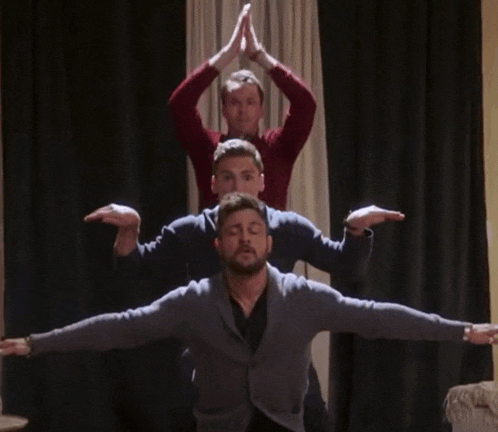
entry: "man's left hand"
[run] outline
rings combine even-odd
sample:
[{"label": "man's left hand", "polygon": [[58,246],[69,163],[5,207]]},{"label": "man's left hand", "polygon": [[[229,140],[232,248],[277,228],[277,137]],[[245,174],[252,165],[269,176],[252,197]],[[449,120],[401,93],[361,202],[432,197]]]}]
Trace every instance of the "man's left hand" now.
[{"label": "man's left hand", "polygon": [[475,324],[471,325],[467,328],[463,339],[471,343],[480,345],[485,344],[498,344],[498,324],[487,324]]},{"label": "man's left hand", "polygon": [[345,220],[345,225],[350,233],[354,235],[362,235],[365,229],[384,222],[393,221],[400,221],[404,220],[405,216],[402,212],[388,210],[372,205],[351,212]]}]

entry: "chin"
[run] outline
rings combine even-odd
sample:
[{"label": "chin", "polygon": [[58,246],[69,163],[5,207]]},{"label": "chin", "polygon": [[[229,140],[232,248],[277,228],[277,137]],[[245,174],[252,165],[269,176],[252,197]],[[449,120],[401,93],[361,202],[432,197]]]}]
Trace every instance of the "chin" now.
[{"label": "chin", "polygon": [[238,136],[242,137],[243,136],[247,136],[251,137],[256,135],[257,133],[258,132],[253,129],[255,128],[240,128],[238,132]]},{"label": "chin", "polygon": [[264,267],[266,263],[266,259],[264,260],[257,260],[249,263],[239,262],[233,262],[227,263],[228,268],[235,274],[244,275],[252,275],[257,273]]}]

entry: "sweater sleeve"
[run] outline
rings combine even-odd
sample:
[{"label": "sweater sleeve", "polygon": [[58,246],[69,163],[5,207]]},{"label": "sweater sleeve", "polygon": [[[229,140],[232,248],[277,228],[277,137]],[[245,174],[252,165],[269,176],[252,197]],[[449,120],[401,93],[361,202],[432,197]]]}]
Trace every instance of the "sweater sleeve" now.
[{"label": "sweater sleeve", "polygon": [[[292,261],[302,260],[321,270],[329,273],[333,279],[338,278],[352,280],[360,279],[365,275],[370,257],[373,241],[373,232],[368,229],[366,235],[357,237],[349,235],[346,231],[342,240],[333,240],[325,236],[307,219],[293,212],[276,212],[272,213],[272,219],[279,225],[275,232],[274,246],[281,256],[292,256]],[[293,269],[282,269],[290,272]],[[283,245],[284,249],[280,248],[279,244]]]},{"label": "sweater sleeve", "polygon": [[290,102],[290,106],[282,128],[271,130],[268,133],[267,141],[271,143],[274,151],[278,151],[282,158],[291,161],[295,160],[306,142],[312,129],[316,107],[316,102],[312,93],[304,82],[288,68],[280,64],[270,70],[269,74],[274,82]]},{"label": "sweater sleeve", "polygon": [[174,91],[170,97],[168,103],[174,122],[175,135],[179,143],[187,152],[193,164],[196,176],[196,180],[199,191],[199,205],[201,209],[216,203],[216,197],[211,190],[211,181],[213,154],[220,139],[221,132],[210,130],[204,127],[197,105],[202,94],[218,75],[218,71],[209,65],[207,60],[190,73]]},{"label": "sweater sleeve", "polygon": [[30,335],[32,343],[32,354],[58,351],[95,350],[100,351],[136,347],[151,341],[168,337],[176,337],[181,338],[186,327],[187,320],[195,303],[196,293],[198,286],[193,282],[187,287],[177,288],[151,304],[147,306],[118,313],[109,313],[91,317],[59,329],[55,329],[49,332]]},{"label": "sweater sleeve", "polygon": [[462,341],[465,327],[468,323],[444,318],[436,314],[427,313],[399,304],[358,299],[344,296],[337,291],[326,285],[312,281],[306,281],[307,286],[304,291],[305,295],[299,303],[306,304],[307,313],[319,328],[337,332],[352,332],[364,337],[409,340],[442,341]]},{"label": "sweater sleeve", "polygon": [[173,92],[169,99],[168,104],[173,117],[176,136],[181,146],[190,153],[193,152],[206,151],[202,148],[209,140],[209,136],[208,132],[204,127],[199,113],[197,109],[197,105],[202,94],[209,86],[218,75],[218,71],[209,65],[207,60],[188,75]]},{"label": "sweater sleeve", "polygon": [[178,219],[168,225],[163,226],[159,235],[152,241],[138,244],[136,249],[129,255],[118,259],[118,265],[123,274],[130,278],[145,279],[163,281],[165,286],[180,285],[186,283],[186,278],[188,259],[182,246],[181,238],[195,238],[196,216],[189,215]]}]

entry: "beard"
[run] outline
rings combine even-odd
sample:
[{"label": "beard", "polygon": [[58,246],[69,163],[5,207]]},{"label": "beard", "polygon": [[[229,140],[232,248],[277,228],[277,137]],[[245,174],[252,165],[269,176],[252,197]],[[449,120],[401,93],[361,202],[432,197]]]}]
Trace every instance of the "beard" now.
[{"label": "beard", "polygon": [[226,268],[230,270],[233,274],[238,275],[242,275],[249,276],[253,275],[257,273],[266,265],[267,259],[269,255],[268,249],[263,256],[257,258],[253,261],[249,263],[244,263],[237,261],[236,256],[243,251],[238,251],[231,257],[221,257],[222,260]]}]

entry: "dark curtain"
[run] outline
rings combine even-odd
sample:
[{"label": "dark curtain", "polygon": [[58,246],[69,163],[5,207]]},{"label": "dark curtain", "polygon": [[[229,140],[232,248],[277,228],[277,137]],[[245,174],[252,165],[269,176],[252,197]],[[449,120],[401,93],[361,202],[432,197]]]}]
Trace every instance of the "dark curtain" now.
[{"label": "dark curtain", "polygon": [[[113,271],[112,246],[116,229],[110,226],[83,224],[83,216],[98,207],[114,202],[131,205],[142,215],[142,239],[149,239],[158,232],[161,225],[186,211],[185,156],[174,139],[171,120],[167,111],[167,97],[185,75],[184,0],[121,0],[109,1],[77,0],[17,0],[2,2],[2,92],[4,153],[6,286],[5,297],[6,336],[13,337],[49,330],[95,314],[140,305],[161,294],[163,287],[137,284],[122,279]],[[25,359],[4,359],[3,392],[4,412],[24,415],[30,419],[29,431],[64,431],[167,430],[165,425],[153,423],[165,408],[156,393],[168,378],[160,364],[149,358],[150,346],[128,352],[55,354]]]},{"label": "dark curtain", "polygon": [[[327,122],[331,221],[336,224],[349,209],[372,204],[406,213],[405,222],[385,224],[375,228],[375,245],[366,283],[340,288],[362,297],[394,301],[451,318],[479,322],[489,322],[487,251],[485,221],[481,96],[481,31],[480,2],[465,0],[386,0],[374,1],[352,0],[320,0],[319,9]],[[450,386],[491,379],[491,348],[445,343],[368,340],[348,335],[334,336],[331,355],[330,408],[334,431],[368,432],[379,431],[436,431],[450,429],[442,420],[442,402]]]}]

